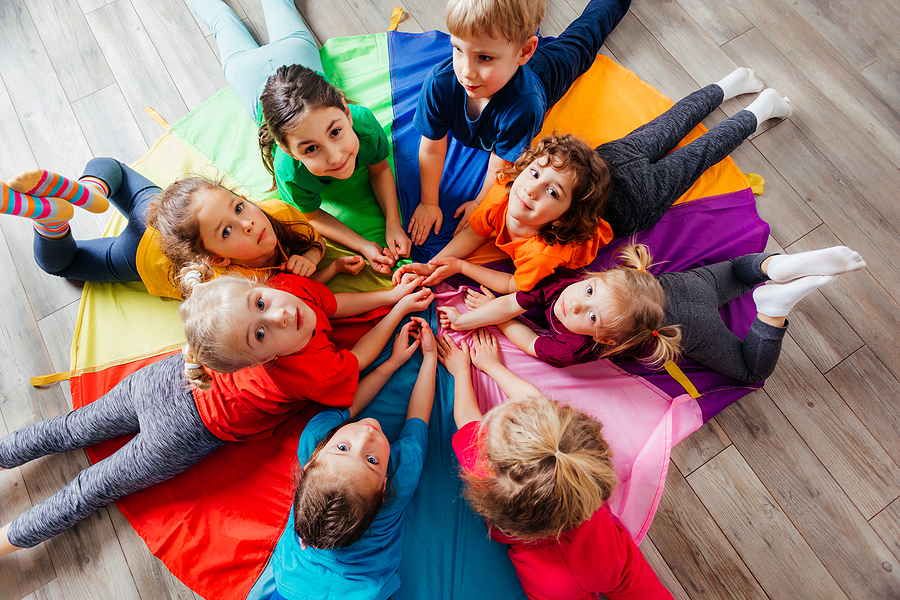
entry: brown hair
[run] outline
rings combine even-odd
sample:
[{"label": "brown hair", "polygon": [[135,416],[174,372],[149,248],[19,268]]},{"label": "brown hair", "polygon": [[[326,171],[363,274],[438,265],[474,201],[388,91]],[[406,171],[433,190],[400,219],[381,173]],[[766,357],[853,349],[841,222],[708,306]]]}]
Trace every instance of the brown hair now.
[{"label": "brown hair", "polygon": [[545,224],[538,234],[547,245],[579,244],[591,239],[605,210],[609,195],[610,183],[609,169],[605,161],[585,142],[571,135],[558,135],[554,133],[541,139],[531,148],[526,149],[512,167],[498,171],[498,181],[506,181],[507,192],[511,187],[513,180],[526,169],[534,160],[548,157],[549,164],[557,171],[571,170],[573,182],[570,207],[557,221],[557,227],[552,223]]},{"label": "brown hair", "polygon": [[331,107],[345,110],[347,103],[346,96],[317,72],[307,67],[296,65],[282,66],[268,79],[260,98],[263,120],[258,129],[258,138],[262,160],[266,168],[273,178],[272,190],[277,189],[274,166],[274,148],[276,143],[287,148],[286,135],[304,119],[310,110]]},{"label": "brown hair", "polygon": [[204,263],[191,263],[182,269],[179,279],[183,293],[188,299],[179,305],[179,313],[183,321],[187,343],[183,350],[186,363],[195,363],[197,367],[186,366],[185,375],[189,382],[201,389],[209,389],[212,378],[203,366],[221,373],[231,373],[257,363],[256,359],[248,354],[241,341],[243,333],[236,330],[231,317],[235,303],[243,301],[243,296],[251,290],[265,285],[239,276],[227,275],[207,281],[212,275],[212,269]]},{"label": "brown hair", "polygon": [[465,40],[472,40],[485,33],[497,39],[498,35],[515,45],[523,46],[528,39],[535,35],[545,14],[546,8],[546,0],[448,0],[446,19],[448,30],[452,35]]},{"label": "brown hair", "polygon": [[585,413],[542,396],[515,397],[489,411],[480,424],[478,465],[474,471],[463,471],[464,495],[474,510],[507,535],[524,540],[540,539],[560,535],[589,519],[610,496],[618,481],[611,463],[612,453],[602,434],[602,424]]},{"label": "brown hair", "polygon": [[310,458],[295,477],[295,491],[293,505],[295,532],[302,541],[318,549],[330,549],[347,547],[359,540],[372,524],[384,503],[386,494],[384,487],[367,495],[355,485],[346,475],[331,468],[329,463],[318,460],[318,455],[339,429],[359,419],[351,418],[331,430],[316,446]]},{"label": "brown hair", "polygon": [[[169,264],[169,280],[177,286],[177,278],[186,264],[205,260],[209,255],[200,238],[200,226],[195,205],[196,193],[221,187],[249,202],[246,198],[223,185],[221,181],[214,181],[198,175],[176,181],[167,188],[151,203],[147,218],[148,225],[158,230],[161,235],[160,246]],[[281,251],[285,258],[295,254],[300,255],[313,247],[324,249],[321,241],[316,241],[316,232],[309,223],[302,221],[281,221],[260,208],[269,220]]]},{"label": "brown hair", "polygon": [[586,274],[585,278],[597,277],[605,283],[615,303],[617,316],[611,323],[603,323],[603,330],[597,335],[614,342],[604,347],[603,358],[633,349],[649,347],[650,353],[640,359],[644,362],[654,366],[659,366],[670,360],[674,360],[680,353],[681,332],[679,325],[664,325],[666,296],[658,280],[648,269],[653,263],[648,246],[641,244],[634,244],[621,248],[617,254],[619,265],[605,271]]}]

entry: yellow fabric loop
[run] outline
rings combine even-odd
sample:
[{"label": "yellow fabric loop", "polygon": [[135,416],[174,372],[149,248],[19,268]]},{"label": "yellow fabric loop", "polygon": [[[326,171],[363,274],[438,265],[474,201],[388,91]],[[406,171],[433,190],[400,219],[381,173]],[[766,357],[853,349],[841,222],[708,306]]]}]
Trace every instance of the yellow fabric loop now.
[{"label": "yellow fabric loop", "polygon": [[764,189],[765,179],[761,175],[754,173],[746,173],[750,189],[754,195],[761,195],[764,193]]},{"label": "yellow fabric loop", "polygon": [[34,387],[51,384],[56,382],[69,380],[71,375],[69,371],[42,376],[32,377],[30,380],[31,385]]},{"label": "yellow fabric loop", "polygon": [[690,397],[695,399],[700,397],[700,394],[695,387],[684,373],[672,360],[665,362],[664,366],[665,370],[681,385],[690,396]]},{"label": "yellow fabric loop", "polygon": [[160,115],[151,107],[147,106],[144,110],[148,115],[162,127],[166,130],[170,129],[170,124]]},{"label": "yellow fabric loop", "polygon": [[402,18],[403,14],[403,7],[395,6],[392,13],[390,23],[388,30],[391,31],[396,31]]}]

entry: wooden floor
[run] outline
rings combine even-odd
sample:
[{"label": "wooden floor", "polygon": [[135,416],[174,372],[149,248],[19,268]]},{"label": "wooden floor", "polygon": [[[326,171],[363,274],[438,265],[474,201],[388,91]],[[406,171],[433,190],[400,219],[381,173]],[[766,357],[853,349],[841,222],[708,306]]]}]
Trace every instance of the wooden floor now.
[{"label": "wooden floor", "polygon": [[[728,409],[675,449],[664,496],[643,551],[676,598],[849,598],[862,600],[900,598],[900,238],[900,72],[900,8],[890,0],[635,0],[631,10],[607,42],[603,51],[676,100],[742,65],[753,67],[767,83],[792,99],[796,114],[746,142],[733,156],[743,170],[762,174],[767,182],[758,210],[772,226],[771,248],[795,252],[837,244],[847,244],[863,254],[869,268],[846,276],[803,301],[793,313],[779,368],[764,387]],[[225,84],[210,33],[193,18],[183,0],[0,0],[0,178],[37,166],[76,176],[91,156],[113,156],[127,162],[140,158],[163,130],[143,112],[150,105],[172,123]],[[30,222],[0,217],[0,416],[0,433],[70,409],[67,383],[31,389],[29,377],[67,368],[80,287],[41,273],[32,260]],[[0,559],[0,599],[142,599],[196,598],[153,557],[117,510],[111,506],[47,544]],[[81,450],[0,473],[0,523],[55,492],[88,462]],[[319,40],[385,30],[394,4],[388,0],[299,0],[298,6]],[[410,0],[401,31],[445,29],[441,0]],[[588,0],[551,0],[542,33],[557,35]],[[267,40],[260,0],[228,0],[261,41]],[[107,218],[81,212],[72,225],[77,237],[96,237]],[[732,100],[706,124],[711,125],[750,101]]]}]

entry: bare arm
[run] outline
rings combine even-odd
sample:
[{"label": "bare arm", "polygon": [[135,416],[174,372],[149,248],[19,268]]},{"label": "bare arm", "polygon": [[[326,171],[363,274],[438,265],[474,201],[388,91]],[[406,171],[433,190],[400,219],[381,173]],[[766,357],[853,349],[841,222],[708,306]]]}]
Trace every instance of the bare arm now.
[{"label": "bare arm", "polygon": [[498,325],[500,331],[518,348],[531,356],[536,357],[535,347],[535,343],[539,336],[533,330],[523,323],[516,320],[512,320]]},{"label": "bare arm", "polygon": [[419,345],[419,340],[410,338],[410,333],[415,321],[410,321],[402,327],[395,339],[392,353],[390,357],[360,381],[350,409],[351,416],[357,416],[371,401],[383,387],[397,369],[409,359]]},{"label": "bare arm", "polygon": [[446,328],[451,328],[458,331],[474,329],[485,326],[504,323],[524,313],[525,309],[521,308],[516,300],[515,293],[495,298],[480,306],[465,313],[461,313],[452,307],[446,306],[438,308],[441,318],[441,324]]},{"label": "bare arm", "polygon": [[460,346],[456,346],[455,342],[446,334],[438,340],[438,348],[439,358],[441,362],[454,378],[454,419],[458,429],[470,422],[482,420],[482,414],[478,405],[471,379],[469,349],[465,342]]},{"label": "bare arm", "polygon": [[437,360],[436,342],[428,323],[422,319],[415,318],[418,325],[418,336],[423,354],[423,361],[420,367],[419,373],[411,395],[407,413],[407,419],[414,418],[421,418],[426,424],[429,423],[432,410],[435,392],[435,375]]},{"label": "bare arm", "polygon": [[384,255],[381,246],[364,238],[330,214],[320,208],[315,211],[306,215],[308,219],[322,236],[328,239],[341,244],[363,255],[374,269],[381,273],[388,273],[394,262],[390,257]]},{"label": "bare arm", "polygon": [[405,296],[414,292],[416,288],[422,284],[422,277],[390,288],[368,292],[336,293],[337,307],[333,317],[338,319],[361,314],[374,309],[396,303]]},{"label": "bare arm", "polygon": [[538,388],[513,373],[502,364],[498,344],[495,336],[484,329],[480,329],[473,334],[471,354],[473,364],[493,379],[500,387],[503,392],[509,397],[524,395],[532,396],[542,394]]},{"label": "bare arm", "polygon": [[362,370],[369,366],[378,355],[389,339],[391,335],[404,316],[408,313],[423,310],[430,304],[434,297],[430,289],[426,288],[404,296],[378,324],[361,338],[350,351],[357,357],[359,364],[359,369]]},{"label": "bare arm", "polygon": [[435,234],[439,233],[443,218],[439,205],[439,191],[447,149],[447,135],[439,140],[432,140],[423,136],[420,143],[419,158],[421,189],[420,204],[415,210],[410,220],[408,231],[415,244],[423,244],[433,228]]}]

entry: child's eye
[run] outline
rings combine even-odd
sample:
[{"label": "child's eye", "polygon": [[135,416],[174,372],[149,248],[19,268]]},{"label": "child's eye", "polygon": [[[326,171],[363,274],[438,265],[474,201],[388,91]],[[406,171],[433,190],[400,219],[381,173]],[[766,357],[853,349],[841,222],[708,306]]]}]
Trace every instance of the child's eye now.
[{"label": "child's eye", "polygon": [[593,292],[593,288],[590,284],[588,287],[587,285],[586,292],[587,296],[591,296]]},{"label": "child's eye", "polygon": [[235,207],[235,212],[238,216],[239,215],[243,212],[244,208],[243,203],[238,203]]},{"label": "child's eye", "polygon": [[377,457],[371,456],[369,456],[368,455],[367,460],[370,464],[377,465],[379,461],[378,461]]},{"label": "child's eye", "polygon": [[344,443],[338,443],[336,446],[339,451],[345,452],[349,451],[349,445],[348,445]]},{"label": "child's eye", "polygon": [[256,302],[256,306],[260,311],[264,311],[265,309],[265,303],[264,299],[261,297],[259,298],[258,298]]},{"label": "child's eye", "polygon": [[222,231],[222,235],[223,239],[228,237],[230,235],[232,228],[231,226],[226,226]]},{"label": "child's eye", "polygon": [[493,60],[493,57],[484,55],[479,55],[479,60],[483,61],[484,62],[489,62]]},{"label": "child's eye", "polygon": [[596,323],[597,319],[595,313],[589,313],[589,318],[592,324]]},{"label": "child's eye", "polygon": [[314,145],[309,145],[311,146],[307,146],[304,150],[303,153],[308,155],[313,153],[318,150],[318,147]]},{"label": "child's eye", "polygon": [[548,188],[548,192],[549,196],[555,199],[558,199],[558,195],[557,191],[553,188]]},{"label": "child's eye", "polygon": [[336,138],[341,133],[342,129],[340,128],[336,128],[331,131],[331,135],[330,133],[332,139]]},{"label": "child's eye", "polygon": [[536,169],[531,168],[529,171],[532,177],[536,179],[538,178],[538,173]]},{"label": "child's eye", "polygon": [[265,333],[264,328],[260,327],[255,333],[255,337],[258,342],[262,342],[265,336]]}]

